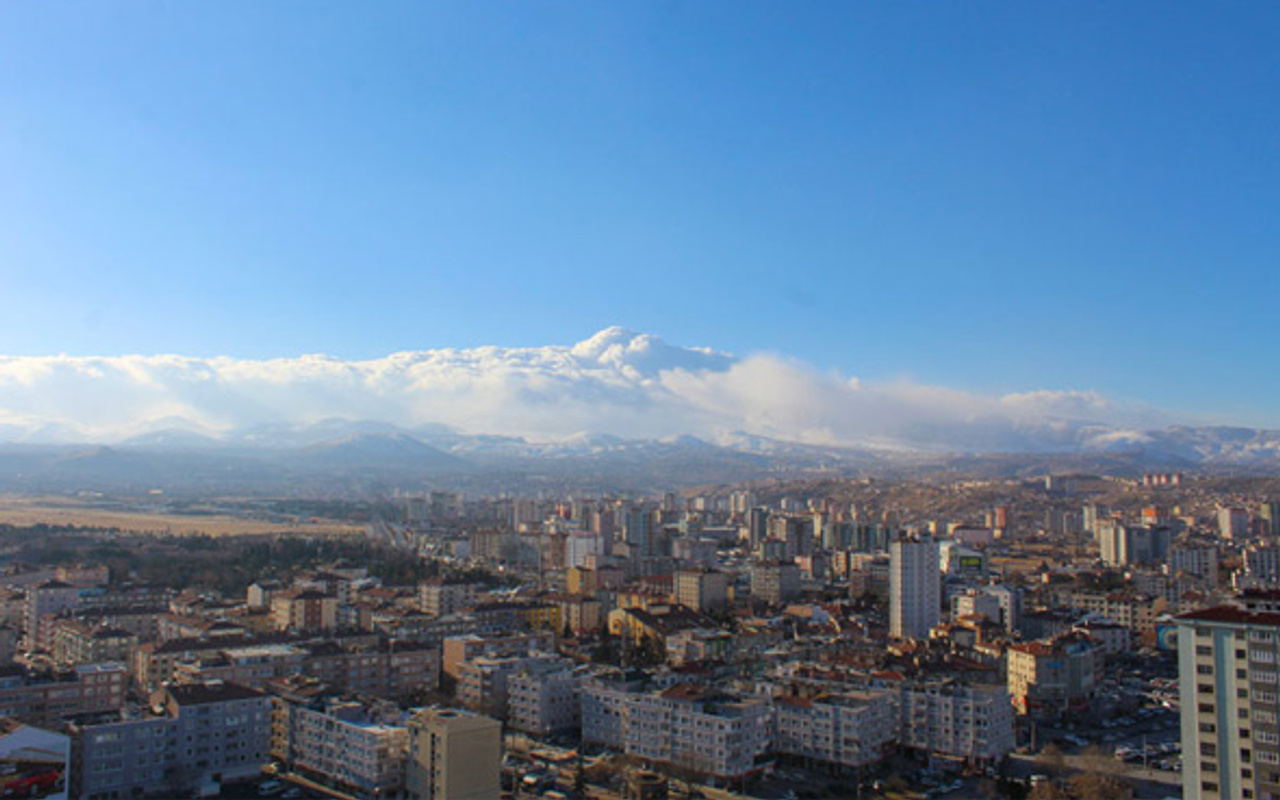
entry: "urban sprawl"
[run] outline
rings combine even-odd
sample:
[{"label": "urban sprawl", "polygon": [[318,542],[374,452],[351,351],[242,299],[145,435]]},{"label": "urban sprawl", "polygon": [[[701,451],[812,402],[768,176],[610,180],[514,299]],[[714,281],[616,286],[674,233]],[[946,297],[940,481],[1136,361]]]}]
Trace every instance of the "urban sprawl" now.
[{"label": "urban sprawl", "polygon": [[[1280,481],[1155,473],[1135,478],[1061,474],[1020,479],[834,480],[711,487],[651,497],[468,497],[444,491],[391,491],[375,501],[220,499],[219,513],[351,523],[357,534],[236,536],[27,524],[0,526],[0,788],[8,796],[117,800],[142,797],[331,797],[364,800],[488,800],[523,797],[659,800],[663,798],[1185,797],[1280,798]],[[154,495],[98,501],[184,513],[177,501]]]}]

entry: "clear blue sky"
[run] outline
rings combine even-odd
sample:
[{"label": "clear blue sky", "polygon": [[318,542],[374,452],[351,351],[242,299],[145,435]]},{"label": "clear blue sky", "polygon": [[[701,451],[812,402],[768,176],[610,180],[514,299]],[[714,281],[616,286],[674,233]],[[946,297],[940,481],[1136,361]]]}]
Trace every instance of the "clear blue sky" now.
[{"label": "clear blue sky", "polygon": [[766,349],[875,381],[900,376],[988,393],[1040,388],[1080,388],[1245,422],[1280,425],[1280,138],[1280,4],[1082,3],[641,2],[637,3],[14,2],[0,7],[0,351],[9,355],[163,353],[262,357],[322,352],[352,359],[442,346],[571,344],[612,323],[742,354]]}]

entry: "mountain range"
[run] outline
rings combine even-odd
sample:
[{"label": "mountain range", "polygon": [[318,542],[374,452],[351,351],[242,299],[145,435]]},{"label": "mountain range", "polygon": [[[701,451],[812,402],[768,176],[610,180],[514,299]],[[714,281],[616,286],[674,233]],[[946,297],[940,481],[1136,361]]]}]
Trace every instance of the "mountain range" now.
[{"label": "mountain range", "polygon": [[316,425],[259,427],[217,439],[181,430],[156,431],[109,445],[0,444],[0,491],[131,491],[287,493],[343,492],[434,487],[496,492],[565,489],[611,492],[668,490],[695,485],[812,476],[905,476],[944,471],[992,477],[1077,472],[1134,476],[1150,469],[1250,474],[1274,473],[1280,464],[1280,432],[1233,428],[1176,428],[1134,436],[1086,439],[1086,445],[1072,450],[976,453],[819,446],[743,434],[715,443],[689,436],[634,441],[607,435],[580,435],[548,443],[507,436],[464,435],[434,427],[412,432],[377,423],[350,423],[328,420]]},{"label": "mountain range", "polygon": [[1280,467],[1280,432],[1244,427],[1207,426],[1143,405],[1116,402],[1091,390],[1042,388],[998,397],[907,382],[875,383],[825,372],[777,355],[736,356],[704,348],[672,346],[654,335],[610,327],[574,345],[525,348],[490,347],[409,351],[361,362],[315,355],[261,361],[164,355],[103,357],[0,357],[0,490],[173,487],[260,490],[296,486],[332,489],[424,483],[485,488],[523,482],[538,486],[591,484],[604,488],[650,488],[817,472],[857,473],[965,467],[1018,473],[1089,467],[1112,473],[1154,468],[1273,471]]}]

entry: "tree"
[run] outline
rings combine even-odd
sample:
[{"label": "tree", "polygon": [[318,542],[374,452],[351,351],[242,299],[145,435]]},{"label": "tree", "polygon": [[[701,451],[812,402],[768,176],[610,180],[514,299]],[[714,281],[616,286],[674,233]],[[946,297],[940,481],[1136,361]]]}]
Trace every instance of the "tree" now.
[{"label": "tree", "polygon": [[573,779],[572,790],[577,797],[584,797],[586,793],[586,785],[587,785],[583,759],[579,748]]},{"label": "tree", "polygon": [[1031,790],[1027,797],[1027,800],[1067,800],[1067,795],[1052,782],[1046,782]]},{"label": "tree", "polygon": [[654,666],[664,663],[666,659],[666,652],[660,640],[652,636],[643,636],[635,656],[635,660],[638,665],[645,666]]},{"label": "tree", "polygon": [[617,661],[616,643],[613,636],[610,632],[607,627],[601,629],[599,642],[593,654],[592,660],[597,663],[613,664]]},{"label": "tree", "polygon": [[1124,781],[1116,778],[1095,773],[1081,773],[1071,779],[1071,784],[1074,794],[1078,797],[1093,800],[1131,800],[1134,796],[1133,786]]},{"label": "tree", "polygon": [[1096,745],[1091,745],[1082,752],[1079,762],[1082,771],[1071,779],[1071,785],[1075,794],[1080,797],[1101,800],[1127,800],[1133,797],[1134,792],[1132,787],[1128,782],[1107,774],[1111,762],[1104,750]]},{"label": "tree", "polygon": [[1063,769],[1065,765],[1065,759],[1064,754],[1060,747],[1055,743],[1050,743],[1041,750],[1037,760],[1047,770],[1054,774],[1060,773]]}]

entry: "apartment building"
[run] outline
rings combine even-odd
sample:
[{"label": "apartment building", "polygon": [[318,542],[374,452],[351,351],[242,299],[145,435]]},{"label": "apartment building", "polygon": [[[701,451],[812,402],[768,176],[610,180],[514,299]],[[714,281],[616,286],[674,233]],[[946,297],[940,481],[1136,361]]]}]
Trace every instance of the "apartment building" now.
[{"label": "apartment building", "polygon": [[442,672],[455,679],[459,676],[460,665],[481,656],[494,657],[525,656],[535,652],[555,652],[555,636],[548,632],[529,632],[525,633],[508,633],[483,635],[474,633],[447,637],[443,640],[442,659]]},{"label": "apartment building", "polygon": [[561,657],[528,661],[507,680],[507,693],[508,723],[514,729],[538,736],[544,736],[579,729],[581,717],[581,703],[579,695],[583,676],[583,669],[570,660]]},{"label": "apartment building", "polygon": [[701,613],[715,613],[724,611],[728,605],[729,577],[726,573],[710,569],[679,570],[674,577],[674,598],[675,602]]},{"label": "apartment building", "polygon": [[168,687],[152,697],[152,707],[140,715],[117,712],[113,720],[71,724],[72,748],[70,797],[85,800],[147,796],[180,796],[221,784],[254,779],[269,758],[270,724],[270,700],[263,693],[233,683]]},{"label": "apartment building", "polygon": [[405,795],[409,732],[398,712],[383,713],[362,703],[330,697],[318,697],[306,702],[276,697],[272,701],[272,755],[294,770],[342,794],[364,800],[397,800]]},{"label": "apartment building", "polygon": [[313,589],[296,588],[273,594],[270,601],[272,627],[279,631],[315,632],[337,630],[338,597]]},{"label": "apartment building", "polygon": [[500,795],[500,778],[502,755],[502,724],[495,720],[469,711],[428,709],[416,713],[409,721],[409,758],[407,768],[407,795],[412,800],[492,800]]},{"label": "apartment building", "polygon": [[26,588],[23,611],[26,649],[30,650],[41,649],[49,649],[48,628],[53,616],[74,608],[79,603],[81,588],[66,582],[54,580],[48,580]]},{"label": "apartment building", "polygon": [[994,762],[1014,750],[1014,711],[1004,686],[959,683],[949,680],[902,683],[898,692],[898,741],[902,746],[928,753],[980,762]]},{"label": "apartment building", "polygon": [[582,693],[582,739],[621,749],[630,756],[687,768],[706,776],[722,778],[742,778],[757,768],[757,759],[769,749],[772,717],[771,705],[763,698],[741,698],[690,684],[681,684],[665,689],[650,689],[632,676],[616,676],[612,679],[585,680]]},{"label": "apartment building", "polygon": [[478,586],[473,583],[435,579],[419,583],[418,598],[420,610],[432,617],[437,617],[457,613],[472,608],[477,604]]},{"label": "apartment building", "polygon": [[801,593],[800,568],[796,563],[781,561],[767,561],[751,565],[751,598],[771,605],[781,605],[799,598]]},{"label": "apartment building", "polygon": [[834,693],[825,692],[810,696],[783,695],[774,698],[774,720],[773,749],[777,753],[824,764],[837,769],[856,769],[878,762],[887,755],[897,737],[895,694],[887,690],[849,691]]},{"label": "apartment building", "polygon": [[58,619],[50,625],[51,653],[55,663],[68,665],[109,662],[127,662],[137,642],[137,636],[127,630],[111,627],[96,627],[74,619]]},{"label": "apartment building", "polygon": [[[1013,750],[1015,745],[1014,712],[1006,686],[963,682],[951,678],[929,679],[908,679],[896,673],[868,673],[853,669],[796,664],[790,671],[790,681],[803,687],[802,697],[821,691],[843,693],[851,690],[892,692],[896,729],[895,738],[900,747],[931,755],[988,763],[998,760]],[[785,687],[781,694],[795,693],[790,687]]]},{"label": "apartment building", "polygon": [[301,673],[315,675],[338,690],[393,696],[439,685],[439,650],[423,642],[391,640],[372,634],[349,635],[332,638],[301,639],[283,634],[272,634],[264,637],[230,637],[207,640],[180,640],[142,644],[134,650],[132,664],[134,678],[144,689],[153,690],[170,681],[200,682],[207,679],[221,679],[259,687],[266,681]]},{"label": "apartment building", "polygon": [[1155,599],[1150,596],[1123,592],[1110,593],[1082,592],[1077,591],[1069,594],[1065,599],[1065,605],[1109,620],[1126,627],[1138,634],[1153,630],[1156,618],[1165,612],[1163,605],[1158,605]]},{"label": "apartment building", "polygon": [[35,671],[16,665],[0,666],[0,717],[9,717],[38,727],[55,728],[66,719],[80,714],[113,711],[124,704],[128,674],[126,668],[121,663],[110,662],[99,664],[82,664],[66,670],[48,671]]},{"label": "apartment building", "polygon": [[1010,645],[1007,651],[1007,686],[1018,714],[1050,717],[1087,711],[1101,673],[1102,650],[1086,634],[1066,634],[1050,641],[1035,641]]},{"label": "apartment building", "polygon": [[941,614],[941,577],[939,544],[929,536],[901,536],[890,544],[890,605],[889,611],[890,637],[926,639],[931,629],[939,623]]},{"label": "apartment building", "polygon": [[1231,606],[1220,606],[1180,615],[1177,619],[1183,779],[1183,796],[1214,800],[1258,800],[1280,797],[1280,640],[1280,613],[1273,611],[1251,611]]}]

